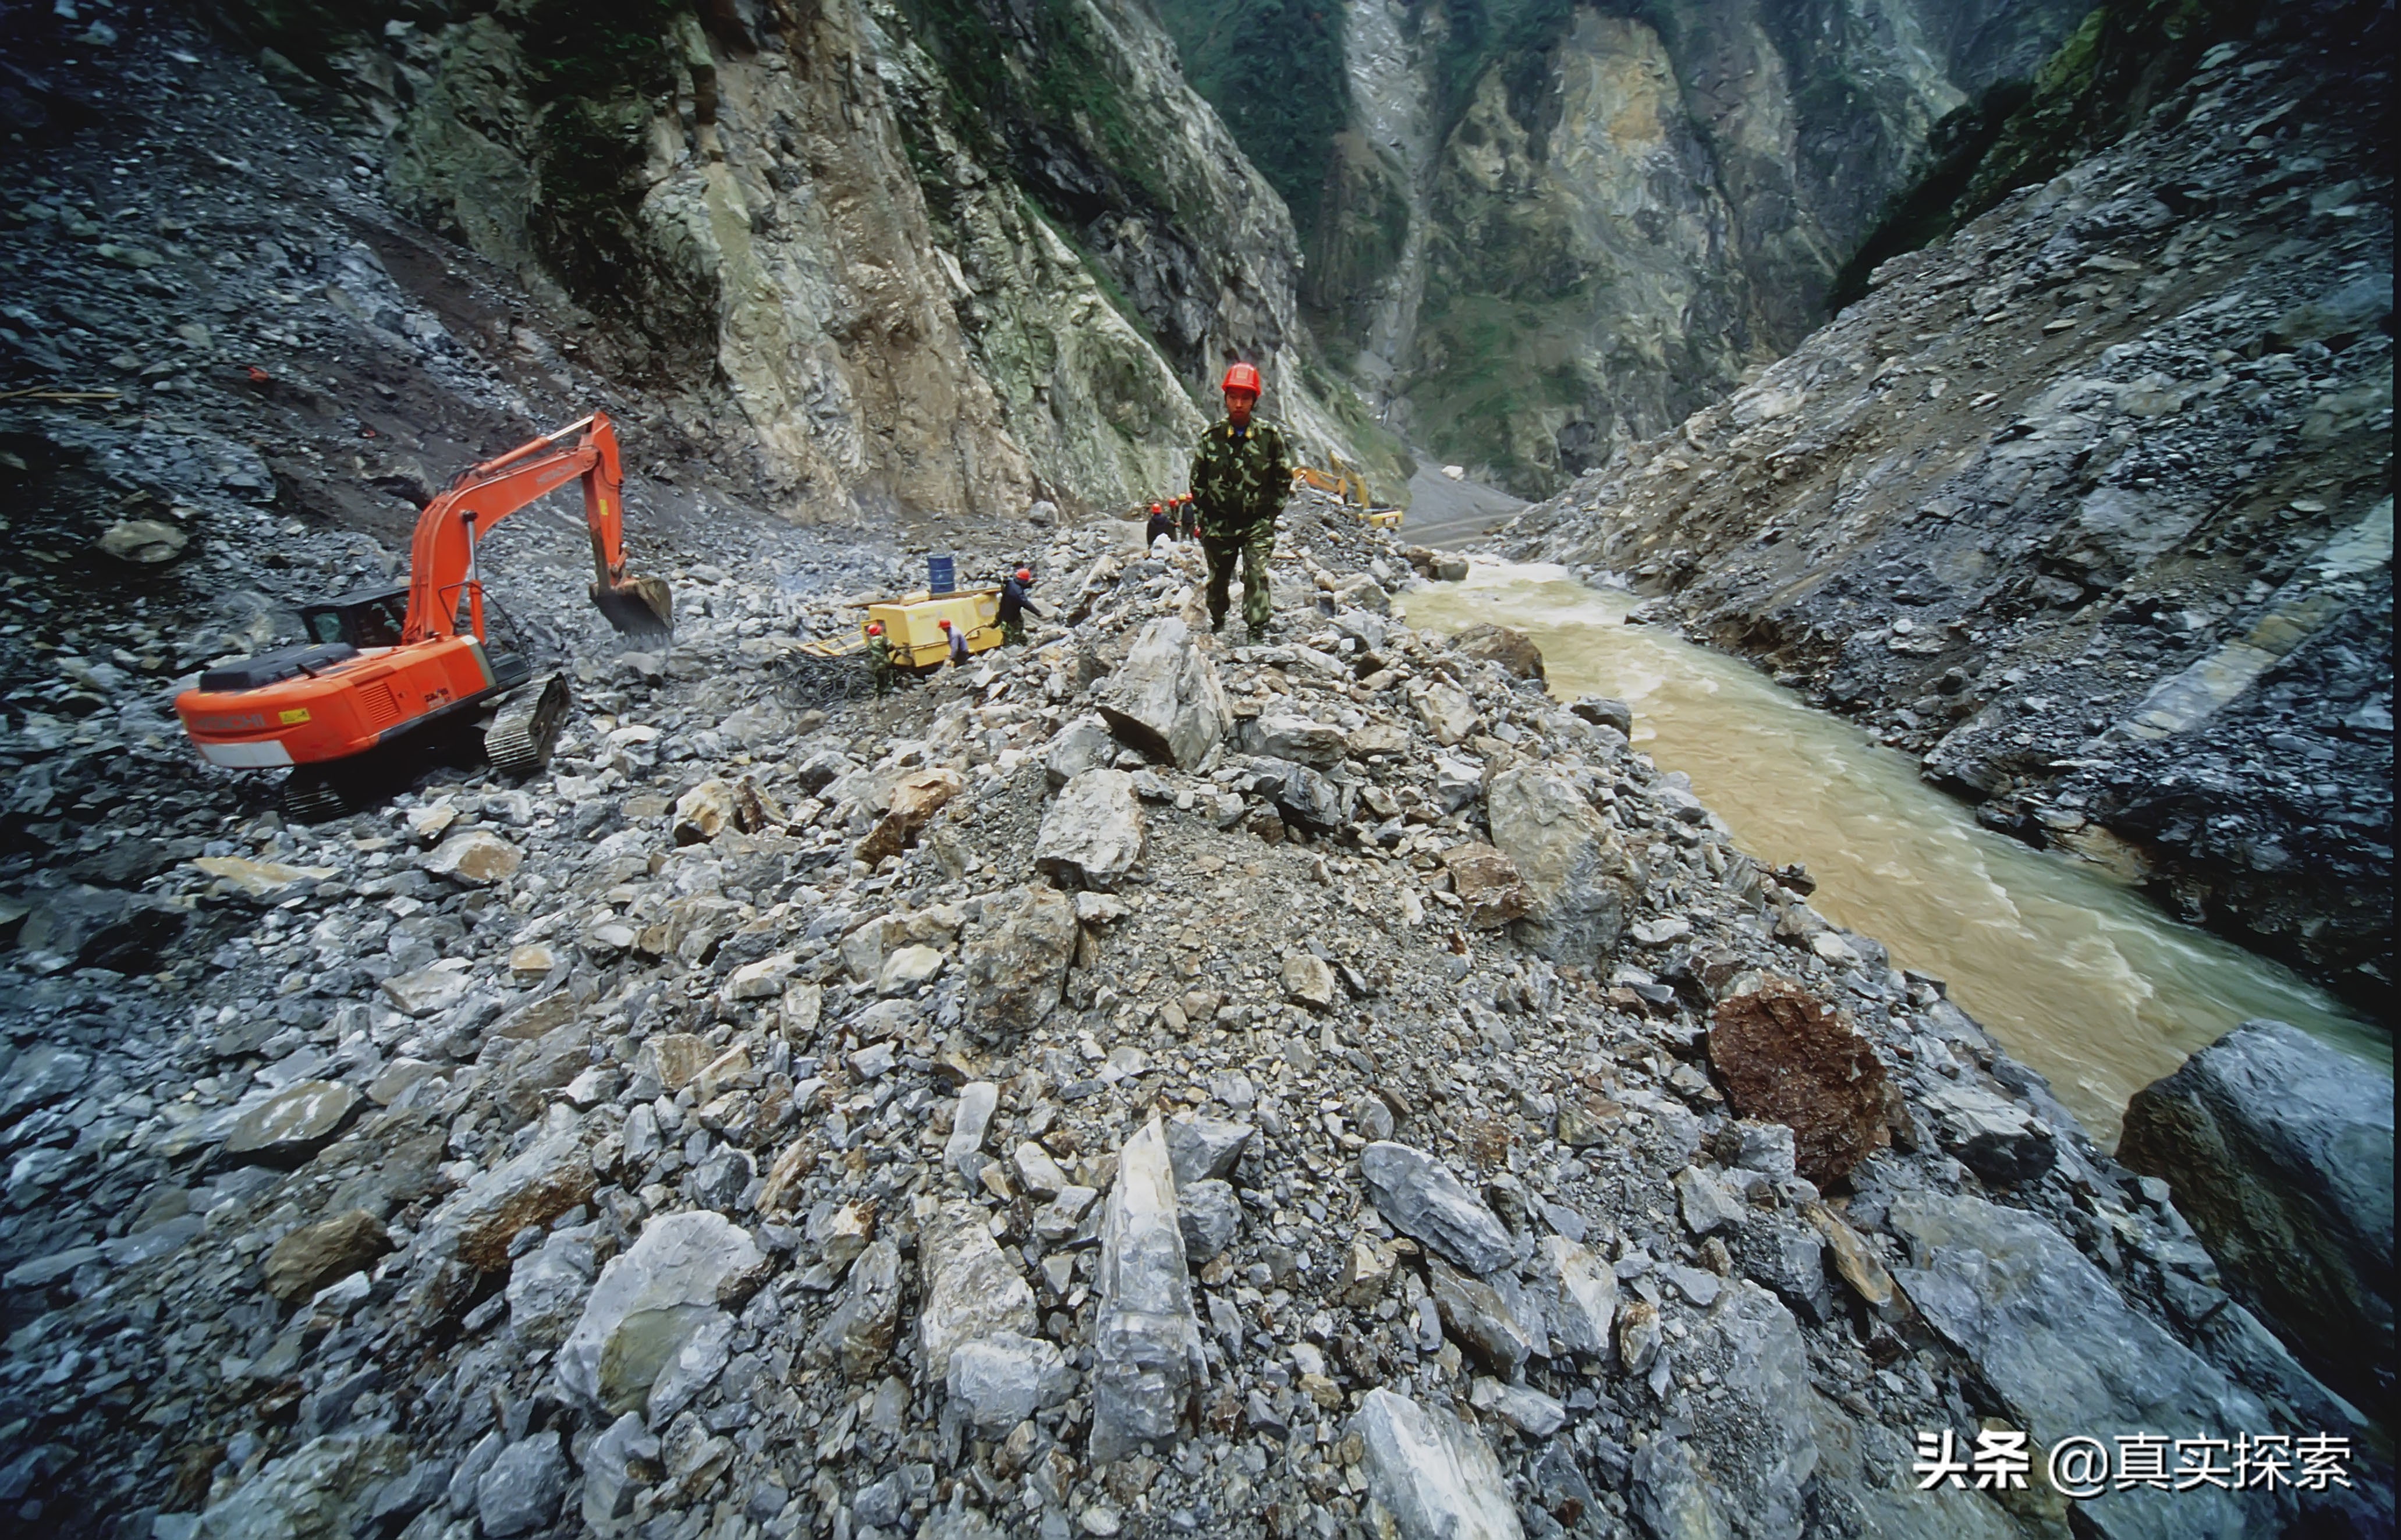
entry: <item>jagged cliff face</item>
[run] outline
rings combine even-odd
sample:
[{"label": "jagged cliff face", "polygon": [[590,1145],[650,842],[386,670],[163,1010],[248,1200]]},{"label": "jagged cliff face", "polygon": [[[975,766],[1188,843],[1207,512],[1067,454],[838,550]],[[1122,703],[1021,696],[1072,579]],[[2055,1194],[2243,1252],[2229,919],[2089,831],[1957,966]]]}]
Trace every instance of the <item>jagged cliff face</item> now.
[{"label": "jagged cliff face", "polygon": [[[1505,0],[1351,0],[1339,15],[1351,117],[1326,148],[1326,170],[1308,230],[1310,303],[1323,331],[1354,355],[1353,374],[1394,428],[1531,496],[1603,460],[1614,446],[1664,429],[1794,344],[1819,322],[1831,280],[1917,169],[1933,126],[1996,80],[2028,75],[2084,11],[2078,0],[1681,1],[1639,6]],[[1229,34],[1216,5],[1168,0],[1170,25],[1208,57],[1204,81],[1223,108],[1243,81],[1217,57]]]},{"label": "jagged cliff face", "polygon": [[722,461],[747,466],[773,502],[808,517],[1019,511],[1040,496],[1077,505],[1120,503],[1174,488],[1224,358],[1253,357],[1269,375],[1271,405],[1315,451],[1361,459],[1354,424],[1327,402],[1349,392],[1308,364],[1310,343],[1297,316],[1297,241],[1281,203],[1174,74],[1168,44],[1141,16],[1078,3],[1045,7],[1036,25],[1000,7],[935,0],[922,6],[611,0],[588,7],[536,4],[327,14],[268,3],[238,5],[232,17],[294,95],[329,99],[396,207],[593,317],[584,347],[633,377],[675,387],[684,430]]}]

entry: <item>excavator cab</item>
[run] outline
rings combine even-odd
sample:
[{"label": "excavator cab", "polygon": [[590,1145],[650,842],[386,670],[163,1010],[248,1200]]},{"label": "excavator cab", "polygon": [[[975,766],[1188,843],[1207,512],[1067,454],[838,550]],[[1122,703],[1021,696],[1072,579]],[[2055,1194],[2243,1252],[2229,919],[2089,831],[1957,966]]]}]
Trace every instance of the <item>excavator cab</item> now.
[{"label": "excavator cab", "polygon": [[402,643],[407,606],[407,588],[394,585],[373,590],[362,589],[334,599],[300,607],[301,619],[311,641],[320,644],[346,643],[357,649],[396,647]]}]

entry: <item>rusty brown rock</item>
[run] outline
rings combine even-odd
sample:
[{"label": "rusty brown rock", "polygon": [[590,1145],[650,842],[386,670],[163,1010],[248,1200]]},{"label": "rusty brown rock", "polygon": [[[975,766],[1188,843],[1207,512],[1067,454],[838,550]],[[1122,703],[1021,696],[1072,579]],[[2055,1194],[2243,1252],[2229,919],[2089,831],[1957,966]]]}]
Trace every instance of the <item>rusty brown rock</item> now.
[{"label": "rusty brown rock", "polygon": [[1872,1048],[1837,1009],[1789,979],[1769,977],[1755,990],[1720,1001],[1708,1040],[1710,1061],[1739,1115],[1785,1124],[1794,1131],[1798,1172],[1821,1187],[1839,1179],[1870,1152],[1889,1143],[1886,1077]]},{"label": "rusty brown rock", "polygon": [[965,786],[964,777],[944,767],[913,772],[895,783],[888,810],[853,851],[857,859],[872,865],[887,856],[898,855],[914,842],[917,832]]},{"label": "rusty brown rock", "polygon": [[386,1227],[369,1212],[354,1209],[289,1232],[270,1249],[261,1268],[268,1292],[286,1305],[308,1299],[321,1288],[367,1266],[393,1246]]},{"label": "rusty brown rock", "polygon": [[597,1185],[590,1151],[573,1127],[561,1127],[544,1135],[502,1165],[476,1176],[435,1217],[456,1226],[458,1257],[483,1272],[505,1272],[511,1261],[508,1249],[512,1238],[525,1226],[542,1224],[590,1200]]},{"label": "rusty brown rock", "polygon": [[1509,857],[1491,846],[1472,842],[1446,850],[1440,857],[1452,880],[1453,889],[1461,901],[1466,922],[1472,928],[1496,928],[1526,916],[1530,902],[1519,871]]}]

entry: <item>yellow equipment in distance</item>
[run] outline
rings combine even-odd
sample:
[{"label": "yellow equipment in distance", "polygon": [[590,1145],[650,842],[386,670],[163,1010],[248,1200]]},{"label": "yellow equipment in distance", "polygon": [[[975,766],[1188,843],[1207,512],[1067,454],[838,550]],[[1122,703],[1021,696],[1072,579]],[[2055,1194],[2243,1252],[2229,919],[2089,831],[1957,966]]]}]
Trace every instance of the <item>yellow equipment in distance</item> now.
[{"label": "yellow equipment in distance", "polygon": [[1296,481],[1320,491],[1330,493],[1343,502],[1364,507],[1371,502],[1365,479],[1338,462],[1336,470],[1328,471],[1304,465],[1293,468]]},{"label": "yellow equipment in distance", "polygon": [[1398,507],[1376,507],[1364,476],[1338,461],[1334,470],[1327,471],[1307,466],[1296,466],[1293,475],[1297,484],[1332,494],[1344,503],[1354,507],[1365,521],[1379,529],[1396,529],[1401,526],[1404,511]]}]

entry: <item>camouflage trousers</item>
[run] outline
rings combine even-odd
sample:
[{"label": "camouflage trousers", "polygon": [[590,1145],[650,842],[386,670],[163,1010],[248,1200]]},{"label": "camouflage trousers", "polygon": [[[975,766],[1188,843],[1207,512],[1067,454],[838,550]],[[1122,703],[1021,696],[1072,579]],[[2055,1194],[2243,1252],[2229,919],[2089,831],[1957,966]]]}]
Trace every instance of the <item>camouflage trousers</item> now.
[{"label": "camouflage trousers", "polygon": [[1213,627],[1221,626],[1229,605],[1228,584],[1239,558],[1242,567],[1243,588],[1242,615],[1252,633],[1264,632],[1270,619],[1272,605],[1269,568],[1275,539],[1275,521],[1270,518],[1257,521],[1242,533],[1223,536],[1204,534],[1200,539],[1208,568],[1207,602]]},{"label": "camouflage trousers", "polygon": [[1027,639],[1023,618],[1020,616],[1002,622],[1001,627],[1003,636],[1002,646],[1023,646]]}]

